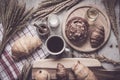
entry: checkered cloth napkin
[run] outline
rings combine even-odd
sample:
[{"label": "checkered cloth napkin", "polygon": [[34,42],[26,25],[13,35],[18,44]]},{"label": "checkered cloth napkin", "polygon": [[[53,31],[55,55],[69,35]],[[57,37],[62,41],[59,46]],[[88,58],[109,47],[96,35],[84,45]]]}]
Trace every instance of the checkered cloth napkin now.
[{"label": "checkered cloth napkin", "polygon": [[[47,53],[45,48],[43,44],[41,47],[41,49],[35,51],[31,56],[19,61],[20,62],[16,62],[12,59],[11,54],[11,47],[13,44],[13,42],[21,37],[26,35],[30,35],[34,36],[37,35],[35,27],[34,27],[31,25],[29,25],[29,26],[24,29],[24,30],[17,33],[16,34],[8,43],[6,46],[6,48],[5,48],[0,60],[0,80],[16,80],[20,74],[23,66],[25,62],[28,62],[33,61],[37,59],[46,58],[44,57],[48,56],[48,53]],[[0,24],[0,41],[2,40],[3,30],[2,24]]]}]

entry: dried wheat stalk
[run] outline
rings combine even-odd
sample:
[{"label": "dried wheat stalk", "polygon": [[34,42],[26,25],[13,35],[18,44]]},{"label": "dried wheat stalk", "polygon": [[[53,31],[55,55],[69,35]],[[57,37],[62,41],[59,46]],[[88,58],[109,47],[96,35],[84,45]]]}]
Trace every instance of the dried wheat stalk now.
[{"label": "dried wheat stalk", "polygon": [[21,4],[16,0],[0,0],[0,7],[1,13],[0,11],[1,17],[3,28],[3,36],[2,41],[0,45],[0,55],[1,55],[8,41],[12,38],[15,33],[25,27],[27,23],[28,22],[30,17],[32,14],[32,9],[28,10],[26,10],[26,5],[25,3]]},{"label": "dried wheat stalk", "polygon": [[88,54],[84,54],[80,57],[85,58],[91,58],[99,60],[101,62],[111,63],[112,64],[116,66],[116,65],[120,65],[120,62],[117,62],[102,55],[94,54],[95,55]]},{"label": "dried wheat stalk", "polygon": [[62,2],[67,1],[65,0],[47,0],[45,1],[41,1],[43,2],[39,3],[39,8],[38,9],[44,8],[45,10],[45,8],[53,6]]},{"label": "dried wheat stalk", "polygon": [[115,11],[115,5],[117,0],[110,0],[112,1],[108,0],[103,0],[104,6],[105,4],[106,11],[108,15],[112,25],[112,29],[116,37],[118,44],[119,50],[119,54],[120,52],[120,42],[119,31],[117,25],[118,25],[117,22]]},{"label": "dried wheat stalk", "polygon": [[33,15],[33,19],[35,20],[39,20],[47,17],[49,14],[54,13],[58,13],[65,9],[69,9],[70,8],[81,1],[83,0],[47,0],[45,1],[44,1],[40,3],[38,8],[34,11]]},{"label": "dried wheat stalk", "polygon": [[19,77],[18,76],[18,80],[32,80],[32,64],[28,63],[25,63],[25,64],[22,69],[22,71]]}]

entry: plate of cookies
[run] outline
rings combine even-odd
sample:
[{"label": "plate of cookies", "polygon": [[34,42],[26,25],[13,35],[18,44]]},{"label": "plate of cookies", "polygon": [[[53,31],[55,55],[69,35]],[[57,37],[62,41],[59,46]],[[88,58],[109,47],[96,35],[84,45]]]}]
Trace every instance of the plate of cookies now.
[{"label": "plate of cookies", "polygon": [[66,13],[63,24],[62,29],[63,36],[68,45],[69,45],[74,49],[81,52],[92,52],[97,50],[101,48],[105,45],[105,44],[109,38],[111,29],[110,22],[108,17],[104,11],[98,7],[94,6],[80,6],[78,5],[72,8]]}]

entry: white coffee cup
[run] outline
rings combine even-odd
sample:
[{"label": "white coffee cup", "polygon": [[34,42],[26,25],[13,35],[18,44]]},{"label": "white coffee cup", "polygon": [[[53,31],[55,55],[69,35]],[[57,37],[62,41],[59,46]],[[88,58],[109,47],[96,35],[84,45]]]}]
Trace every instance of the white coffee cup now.
[{"label": "white coffee cup", "polygon": [[48,53],[52,55],[58,55],[64,52],[65,48],[65,43],[64,39],[60,36],[56,35],[53,35],[49,37],[48,38],[45,43],[46,48]]}]

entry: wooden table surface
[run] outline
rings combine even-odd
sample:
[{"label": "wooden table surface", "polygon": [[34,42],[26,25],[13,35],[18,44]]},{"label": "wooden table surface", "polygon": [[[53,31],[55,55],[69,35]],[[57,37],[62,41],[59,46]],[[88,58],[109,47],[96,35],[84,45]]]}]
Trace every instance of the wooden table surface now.
[{"label": "wooden table surface", "polygon": [[[103,47],[98,51],[94,52],[94,54],[98,53],[99,54],[106,56],[106,57],[115,61],[120,62],[120,54],[117,46],[118,46],[116,39],[114,35],[113,31],[111,31],[110,37],[106,45]],[[78,4],[80,5],[84,5],[82,4],[87,5],[92,5],[99,6],[102,10],[106,11],[104,6],[102,2],[102,0],[83,0],[83,1]],[[117,3],[115,7],[116,14],[117,18],[117,22],[119,31],[120,31],[120,19],[119,21],[120,17],[120,0],[117,0]],[[27,7],[29,8],[31,7],[35,7],[35,8],[39,5],[37,4],[43,0],[20,0],[18,0],[23,2],[25,1],[27,3]],[[106,73],[114,73],[112,72],[110,71],[113,70],[117,68],[119,68],[120,70],[120,66],[114,66],[111,64],[106,63],[102,63],[102,65],[106,70],[110,70]],[[71,53],[75,55],[74,56],[77,58],[81,57],[81,54],[84,54],[73,49],[70,50],[74,52]],[[58,30],[54,31],[52,31],[52,35],[57,34],[57,35],[61,35],[62,34],[61,31],[61,27],[59,27]],[[62,22],[64,18],[63,16],[68,12],[66,11],[62,12],[64,13],[59,14],[59,18],[61,22],[61,26],[63,22]],[[41,54],[42,57],[38,57],[40,58],[38,59],[45,58],[42,56],[44,56],[46,57],[47,55],[47,51],[46,53],[44,49],[42,52],[44,52],[44,55]],[[34,60],[34,57],[32,60],[31,56],[29,60],[28,58],[28,61]],[[71,55],[65,55],[67,56],[63,56],[66,57],[71,57]],[[21,61],[22,64],[24,64],[24,60],[23,62]],[[22,68],[22,66],[18,66],[20,67],[21,70]],[[0,40],[1,38],[3,36],[0,36]],[[115,73],[113,76],[116,75]],[[32,24],[29,25],[32,26]],[[1,70],[0,71],[2,74]],[[111,80],[113,80],[112,78]],[[120,35],[120,32],[119,33]],[[12,43],[12,40],[11,41]],[[104,71],[103,72],[104,74]]]}]

